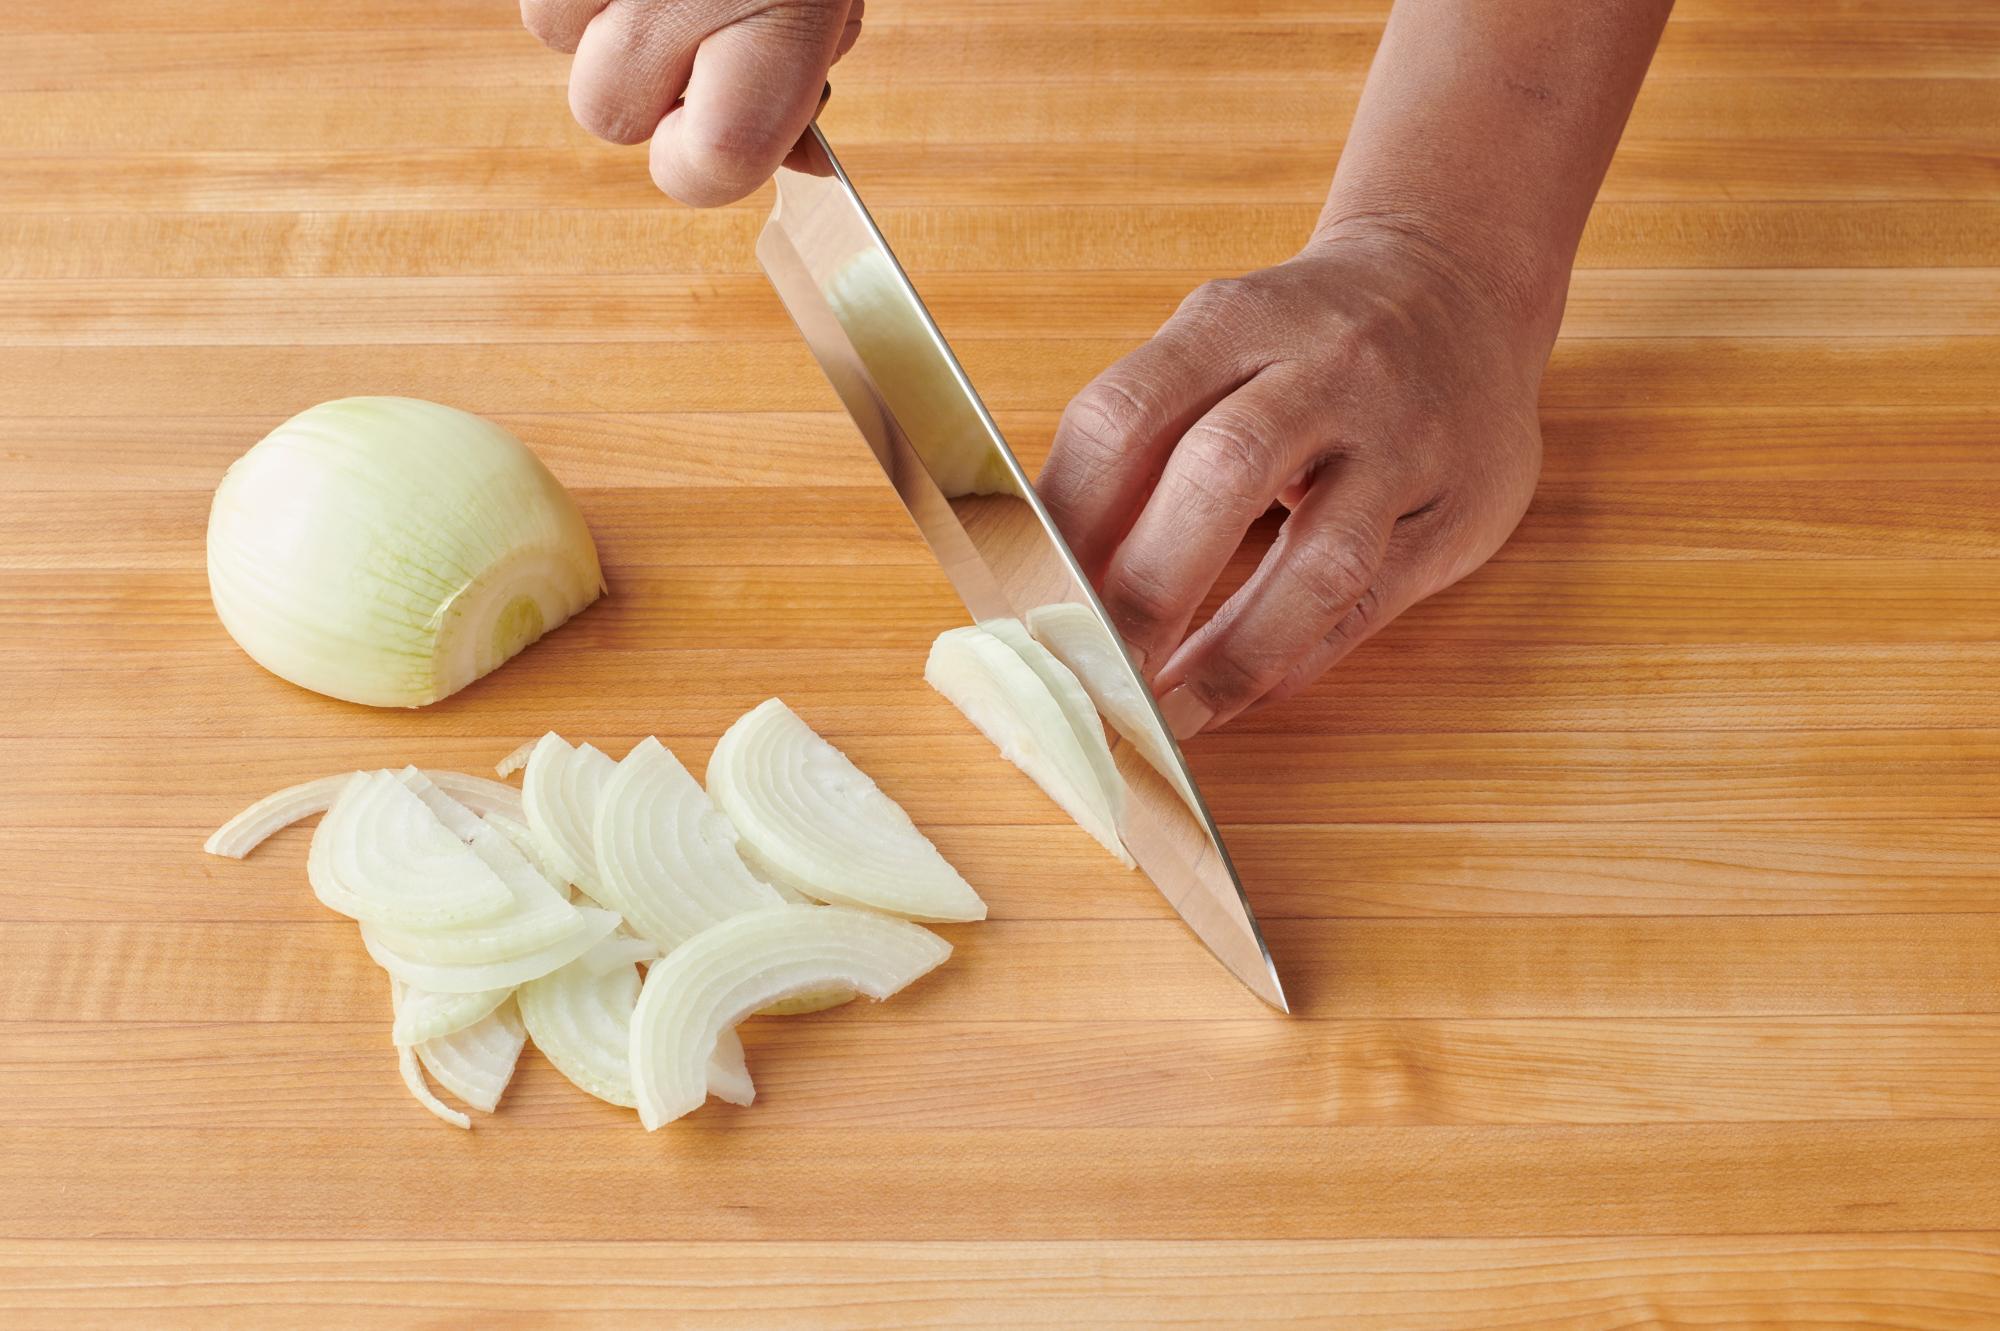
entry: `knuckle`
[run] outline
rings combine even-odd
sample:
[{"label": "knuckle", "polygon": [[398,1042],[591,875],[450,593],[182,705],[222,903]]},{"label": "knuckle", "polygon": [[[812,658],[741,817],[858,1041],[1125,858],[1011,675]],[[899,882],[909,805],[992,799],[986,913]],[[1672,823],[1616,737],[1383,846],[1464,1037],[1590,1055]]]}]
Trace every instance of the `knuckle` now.
[{"label": "knuckle", "polygon": [[1199,478],[1202,491],[1217,502],[1233,509],[1266,503],[1282,478],[1276,475],[1283,463],[1280,446],[1271,441],[1268,434],[1249,421],[1216,413],[1191,429],[1176,450]]},{"label": "knuckle", "polygon": [[1347,612],[1334,625],[1327,635],[1328,643],[1351,645],[1364,639],[1375,631],[1381,624],[1381,604],[1378,592],[1372,585],[1364,588]]},{"label": "knuckle", "polygon": [[1127,636],[1143,640],[1176,620],[1180,609],[1178,592],[1172,581],[1142,557],[1128,560],[1118,570],[1105,592],[1107,607]]},{"label": "knuckle", "polygon": [[1184,298],[1177,310],[1177,317],[1200,319],[1215,315],[1236,305],[1248,290],[1250,284],[1240,277],[1226,277],[1209,280],[1198,286]]},{"label": "knuckle", "polygon": [[1135,394],[1111,379],[1099,379],[1086,387],[1070,402],[1063,415],[1059,435],[1065,447],[1095,459],[1109,459],[1121,453],[1129,441],[1143,429],[1148,413]]},{"label": "knuckle", "polygon": [[1261,653],[1248,653],[1232,639],[1224,639],[1203,663],[1199,676],[1187,681],[1198,697],[1218,715],[1230,714],[1260,697],[1283,670],[1283,661],[1265,658]]},{"label": "knuckle", "polygon": [[1369,597],[1374,570],[1373,543],[1359,532],[1342,530],[1315,531],[1300,538],[1290,555],[1293,579],[1306,608],[1320,622],[1341,617]]}]

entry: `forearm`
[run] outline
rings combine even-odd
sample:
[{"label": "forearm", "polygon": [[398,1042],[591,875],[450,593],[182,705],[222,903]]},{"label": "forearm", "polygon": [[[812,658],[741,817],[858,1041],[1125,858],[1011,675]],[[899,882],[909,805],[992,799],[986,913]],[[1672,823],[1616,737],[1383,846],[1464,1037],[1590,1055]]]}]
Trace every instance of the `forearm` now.
[{"label": "forearm", "polygon": [[1581,232],[1670,10],[1670,0],[1397,0],[1365,87],[1316,238],[1376,227],[1403,233],[1526,319],[1530,328],[1552,340]]}]

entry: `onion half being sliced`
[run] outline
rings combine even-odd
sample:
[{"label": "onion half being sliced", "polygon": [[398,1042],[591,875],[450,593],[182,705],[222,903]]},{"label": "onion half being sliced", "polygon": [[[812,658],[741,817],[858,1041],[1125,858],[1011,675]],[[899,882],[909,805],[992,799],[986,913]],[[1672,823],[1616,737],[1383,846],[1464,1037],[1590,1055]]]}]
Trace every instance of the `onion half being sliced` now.
[{"label": "onion half being sliced", "polygon": [[1089,607],[1073,601],[1038,606],[1027,615],[1027,629],[1075,675],[1106,722],[1132,745],[1152,767],[1166,777],[1185,803],[1194,809],[1197,803],[1177,763],[1170,759],[1169,741],[1154,715],[1152,706],[1132,679],[1122,650]]},{"label": "onion half being sliced", "polygon": [[508,885],[415,794],[390,772],[355,774],[315,831],[308,862],[308,878],[318,898],[329,908],[363,922],[377,922],[406,929],[424,929],[489,920],[508,910],[514,899]]},{"label": "onion half being sliced", "polygon": [[1075,676],[1012,619],[946,631],[932,644],[924,679],[949,700],[1017,766],[1128,868],[1134,865],[1116,829],[1124,790],[1094,706]]},{"label": "onion half being sliced", "polygon": [[537,950],[493,962],[474,964],[427,963],[401,954],[387,945],[372,925],[361,926],[362,939],[371,957],[393,976],[414,987],[440,993],[473,993],[499,988],[510,988],[544,976],[576,959],[599,940],[610,935],[620,925],[617,914],[588,907],[576,907],[583,926],[562,939]]},{"label": "onion half being sliced", "polygon": [[[641,975],[631,959],[633,940],[613,936],[600,942],[579,959],[549,975],[521,986],[517,993],[520,1013],[536,1046],[569,1081],[592,1096],[625,1107],[635,1107],[630,1060],[632,1016],[641,991]],[[752,1092],[741,1043],[720,1045],[710,1068],[711,1092],[734,1103],[747,1104]]]},{"label": "onion half being sliced", "polygon": [[479,1021],[456,1032],[413,1046],[421,1064],[437,1082],[467,1105],[486,1113],[493,1113],[513,1075],[526,1040],[526,1030],[511,998]]},{"label": "onion half being sliced", "polygon": [[740,718],[719,740],[707,770],[708,790],[741,835],[744,859],[761,877],[819,900],[872,909],[917,920],[960,921],[983,919],[987,909],[978,896],[889,795],[775,697]]},{"label": "onion half being sliced", "polygon": [[722,1034],[762,1007],[803,993],[844,987],[883,1000],[941,964],[951,952],[949,943],[915,924],[865,912],[825,907],[787,905],[735,916],[688,941],[649,970],[633,1017],[630,1045],[634,1086],[642,1123],[650,1131],[699,1107],[709,1091],[708,1069]]},{"label": "onion half being sliced", "polygon": [[521,789],[527,824],[543,850],[544,858],[568,881],[595,898],[598,888],[593,835],[600,792],[617,767],[609,757],[588,744],[573,747],[552,731],[538,741],[528,760]]},{"label": "onion half being sliced", "polygon": [[593,834],[598,878],[597,901],[623,915],[632,930],[667,951],[706,928],[743,911],[783,904],[777,891],[754,876],[739,857],[736,831],[681,762],[655,738],[646,738],[627,754],[600,791]]}]

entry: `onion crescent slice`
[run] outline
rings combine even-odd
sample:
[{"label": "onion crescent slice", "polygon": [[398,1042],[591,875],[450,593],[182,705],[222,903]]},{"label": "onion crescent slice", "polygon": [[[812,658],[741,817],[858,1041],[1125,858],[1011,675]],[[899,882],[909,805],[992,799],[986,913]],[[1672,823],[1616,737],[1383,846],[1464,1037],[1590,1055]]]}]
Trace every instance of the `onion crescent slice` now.
[{"label": "onion crescent slice", "polygon": [[[241,860],[276,832],[302,819],[326,812],[354,773],[342,772],[287,787],[259,800],[226,822],[203,843],[205,853]],[[519,822],[524,818],[519,792],[498,782],[454,772],[430,770],[425,775],[447,793],[480,813],[501,812]]]},{"label": "onion crescent slice", "polygon": [[[649,944],[614,936],[601,941],[579,959],[549,975],[521,986],[517,993],[520,1013],[536,1046],[565,1077],[584,1092],[612,1104],[630,1108],[635,1106],[630,1060],[630,1026],[642,985],[634,959],[634,943],[656,957]],[[722,1041],[708,1071],[711,1093],[744,1105],[753,1093],[740,1041]]]},{"label": "onion crescent slice", "polygon": [[597,804],[593,838],[598,881],[597,901],[622,914],[633,931],[666,951],[714,924],[745,911],[783,904],[778,892],[754,876],[740,858],[736,831],[678,759],[655,738],[646,738],[629,752],[602,787]]},{"label": "onion crescent slice", "polygon": [[406,1047],[453,1034],[483,1019],[503,1003],[512,991],[502,988],[466,994],[442,994],[401,985],[403,991],[396,1004],[392,1039],[397,1046]]},{"label": "onion crescent slice", "polygon": [[762,878],[819,900],[928,921],[965,921],[985,918],[986,905],[891,797],[775,697],[742,716],[718,741],[707,770],[708,790],[740,833],[745,860]]},{"label": "onion crescent slice", "polygon": [[364,945],[373,959],[389,973],[409,985],[434,992],[463,994],[513,987],[547,974],[574,960],[597,941],[610,935],[620,924],[617,914],[587,907],[577,907],[584,926],[571,935],[538,950],[498,961],[480,964],[429,964],[401,955],[385,943],[372,926],[364,924],[361,929]]},{"label": "onion crescent slice", "polygon": [[413,1047],[423,1067],[442,1086],[467,1105],[486,1113],[494,1112],[513,1074],[528,1036],[514,1003],[509,999],[479,1021],[452,1034],[427,1041]]},{"label": "onion crescent slice", "polygon": [[595,898],[599,889],[593,838],[599,794],[617,766],[607,755],[587,744],[573,747],[552,731],[539,739],[527,762],[521,791],[526,822],[543,850],[543,857],[568,881]]},{"label": "onion crescent slice", "polygon": [[415,930],[481,922],[505,913],[515,900],[506,882],[393,773],[378,771],[353,775],[315,831],[308,860],[308,878],[317,897],[331,909],[358,920]]},{"label": "onion crescent slice", "polygon": [[634,1087],[642,1124],[651,1131],[700,1107],[709,1090],[708,1069],[724,1032],[767,1005],[807,992],[843,988],[883,1000],[943,963],[952,947],[936,934],[906,921],[840,908],[787,905],[736,916],[691,939],[649,970],[632,1021],[630,1045]]}]

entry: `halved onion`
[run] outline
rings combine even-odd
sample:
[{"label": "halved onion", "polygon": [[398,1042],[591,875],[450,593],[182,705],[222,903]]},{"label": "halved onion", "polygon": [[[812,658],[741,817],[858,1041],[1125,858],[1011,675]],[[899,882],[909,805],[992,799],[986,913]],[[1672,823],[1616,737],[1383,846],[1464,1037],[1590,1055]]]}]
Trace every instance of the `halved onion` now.
[{"label": "halved onion", "polygon": [[[630,1064],[630,1027],[642,980],[632,958],[635,940],[612,936],[600,942],[580,958],[549,975],[521,986],[518,991],[519,1011],[536,1046],[565,1077],[585,1092],[615,1105],[635,1106]],[[749,1079],[740,1041],[731,1049],[726,1041],[718,1050],[710,1070],[712,1092],[736,1103],[749,1103]]]},{"label": "halved onion", "polygon": [[504,1002],[513,990],[502,988],[466,994],[444,994],[413,988],[395,981],[401,992],[396,1002],[392,1039],[397,1046],[411,1046],[455,1033],[485,1018]]},{"label": "halved onion", "polygon": [[527,763],[522,791],[527,823],[544,852],[544,857],[569,881],[594,898],[599,890],[593,838],[599,794],[617,767],[610,758],[589,744],[573,747],[552,731],[538,741]]},{"label": "halved onion", "polygon": [[650,1131],[699,1107],[709,1091],[709,1066],[722,1034],[759,1009],[803,993],[842,987],[882,1000],[932,970],[949,956],[952,947],[940,937],[914,924],[866,912],[826,907],[786,905],[734,916],[691,939],[649,970],[634,1014],[630,1043],[634,1086],[642,1123]]},{"label": "halved onion", "polygon": [[1171,754],[1170,743],[1149,702],[1133,679],[1122,648],[1088,606],[1073,601],[1042,605],[1027,613],[1027,630],[1069,669],[1088,694],[1101,716],[1157,771],[1163,775],[1191,808],[1197,805],[1192,791]]},{"label": "halved onion", "polygon": [[[979,626],[970,626],[941,633],[932,646],[926,665],[924,679],[950,701],[1016,765],[1096,839],[1128,866],[1132,863],[1118,836],[1115,811],[1090,754],[1066,712],[1041,676],[1011,645]],[[1095,741],[1108,765],[1110,756],[1100,726]]]},{"label": "halved onion", "polygon": [[424,1068],[448,1091],[468,1105],[483,1112],[493,1113],[512,1076],[528,1036],[511,997],[483,1019],[454,1033],[413,1046]]},{"label": "halved onion", "polygon": [[648,737],[630,751],[601,790],[597,804],[594,839],[598,902],[622,914],[633,931],[668,950],[713,924],[743,911],[783,904],[778,892],[752,875],[739,856],[735,829],[676,757],[655,738]]},{"label": "halved onion", "polygon": [[707,770],[708,790],[742,836],[743,858],[760,877],[819,900],[874,909],[917,920],[956,921],[983,919],[986,905],[895,802],[833,746],[816,734],[780,700],[773,698],[744,715],[719,739]]},{"label": "halved onion", "polygon": [[331,909],[356,919],[416,930],[489,920],[506,911],[514,900],[510,887],[417,796],[389,771],[355,774],[315,831],[308,862],[309,880],[318,898]]},{"label": "halved onion", "polygon": [[476,964],[430,964],[404,955],[387,945],[372,925],[361,925],[362,940],[371,957],[393,976],[414,987],[440,993],[463,994],[516,986],[547,974],[572,961],[618,927],[619,917],[614,913],[587,907],[576,907],[583,923],[580,929],[545,947],[498,961]]}]

